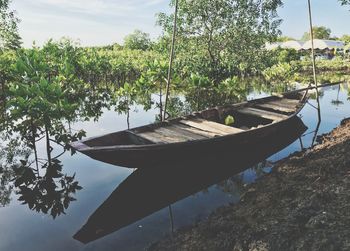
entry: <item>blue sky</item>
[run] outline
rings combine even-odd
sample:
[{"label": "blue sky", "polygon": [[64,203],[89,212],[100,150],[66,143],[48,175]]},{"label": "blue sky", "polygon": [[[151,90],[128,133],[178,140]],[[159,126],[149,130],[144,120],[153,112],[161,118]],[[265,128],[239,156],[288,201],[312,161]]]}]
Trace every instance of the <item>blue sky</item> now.
[{"label": "blue sky", "polygon": [[[140,29],[151,34],[152,37],[157,37],[161,32],[160,28],[155,26],[156,17],[156,13],[169,11],[168,4],[170,0],[37,0],[33,1],[23,0],[12,0],[12,8],[16,10],[18,15],[22,21],[19,26],[25,47],[30,47],[34,39],[39,46],[50,38],[58,39],[64,36],[77,40],[84,46],[93,45],[104,45],[123,41],[123,37],[136,29]],[[340,36],[343,34],[350,34],[350,29],[348,24],[350,24],[350,7],[343,7],[335,0],[313,0],[313,5],[314,25],[321,26],[326,26],[331,28],[333,35]],[[284,21],[281,27],[283,34],[291,37],[300,38],[304,32],[308,29],[307,0],[285,0],[284,8],[279,9],[279,15]]]}]

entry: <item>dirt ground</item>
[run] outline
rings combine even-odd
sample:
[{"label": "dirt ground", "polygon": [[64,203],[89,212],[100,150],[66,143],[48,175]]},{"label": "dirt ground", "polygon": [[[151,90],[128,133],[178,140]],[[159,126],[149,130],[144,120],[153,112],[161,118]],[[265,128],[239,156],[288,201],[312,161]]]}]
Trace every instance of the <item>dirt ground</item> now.
[{"label": "dirt ground", "polygon": [[350,250],[350,118],[342,122],[340,126],[328,134],[320,137],[320,143],[312,149],[295,154],[279,162],[275,167],[272,172],[247,187],[238,204],[226,206],[219,209],[205,220],[194,226],[179,230],[174,235],[152,245],[148,250],[209,250],[232,251],[245,250],[254,251],[277,250]]}]

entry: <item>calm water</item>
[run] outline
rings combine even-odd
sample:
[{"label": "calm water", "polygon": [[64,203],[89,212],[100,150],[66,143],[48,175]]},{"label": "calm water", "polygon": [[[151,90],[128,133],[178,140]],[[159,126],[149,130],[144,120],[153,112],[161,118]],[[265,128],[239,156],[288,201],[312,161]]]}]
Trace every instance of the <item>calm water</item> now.
[{"label": "calm water", "polygon": [[[76,178],[84,189],[76,193],[76,201],[72,202],[65,215],[61,215],[54,220],[49,216],[29,210],[28,205],[21,205],[13,194],[11,202],[8,206],[0,208],[0,250],[36,250],[142,250],[151,243],[170,233],[171,225],[168,206],[122,229],[85,246],[71,237],[85,224],[89,217],[110,195],[118,186],[124,180],[133,173],[133,170],[109,165],[91,159],[81,154],[71,156],[68,152],[60,158],[63,164],[65,173],[72,174],[76,173]],[[174,229],[194,223],[204,218],[214,210],[223,205],[237,202],[239,198],[241,189],[244,184],[252,182],[260,175],[268,171],[273,167],[273,163],[287,156],[291,153],[301,149],[300,141],[298,140],[286,148],[270,156],[268,160],[249,170],[180,200],[172,205]],[[325,133],[338,126],[341,120],[350,116],[350,103],[348,99],[349,84],[337,86],[322,88],[321,107],[322,120],[318,131],[318,135]],[[89,122],[73,124],[73,129],[84,129],[90,137],[127,128],[126,116],[117,114],[111,111],[106,111],[98,122]],[[306,105],[299,115],[308,129],[302,139],[303,146],[307,148],[311,145],[318,122],[317,111],[310,105]],[[138,111],[132,113],[130,117],[130,123],[132,127],[143,125],[154,121],[156,110],[146,112],[140,107],[134,107]],[[249,98],[267,95],[263,93],[251,93]],[[44,143],[38,147],[40,152],[44,152]],[[311,104],[316,105],[315,100],[310,100]],[[180,178],[177,185],[182,186]]]}]

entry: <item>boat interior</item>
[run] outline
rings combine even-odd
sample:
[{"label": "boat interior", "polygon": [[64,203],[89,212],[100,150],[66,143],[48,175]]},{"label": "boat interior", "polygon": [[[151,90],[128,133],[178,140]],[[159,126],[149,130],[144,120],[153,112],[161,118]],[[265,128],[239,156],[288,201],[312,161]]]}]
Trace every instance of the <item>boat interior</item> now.
[{"label": "boat interior", "polygon": [[[116,146],[121,145],[125,146],[176,143],[197,140],[208,139],[220,136],[225,136],[231,134],[236,134],[245,131],[261,127],[269,124],[278,122],[287,118],[296,112],[300,105],[302,93],[294,93],[287,96],[275,96],[246,102],[239,104],[219,107],[192,114],[187,116],[128,130],[107,135],[85,141],[84,144],[91,147],[108,146]],[[225,125],[225,120],[228,116],[232,116],[234,122],[230,125]]]}]

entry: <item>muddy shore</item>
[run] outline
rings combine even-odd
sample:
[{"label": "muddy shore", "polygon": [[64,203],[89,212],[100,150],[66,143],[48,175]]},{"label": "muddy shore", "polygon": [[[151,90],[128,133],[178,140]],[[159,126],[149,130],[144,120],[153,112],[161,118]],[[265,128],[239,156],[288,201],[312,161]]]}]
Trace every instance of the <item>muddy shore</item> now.
[{"label": "muddy shore", "polygon": [[194,226],[179,230],[171,237],[166,238],[152,245],[148,250],[194,250],[227,251],[249,250],[253,251],[278,250],[350,250],[350,119],[342,121],[340,126],[328,134],[320,137],[320,143],[312,149],[295,154],[279,162],[270,174],[266,175],[253,184],[247,186],[238,204],[225,206],[217,210],[205,220]]}]

